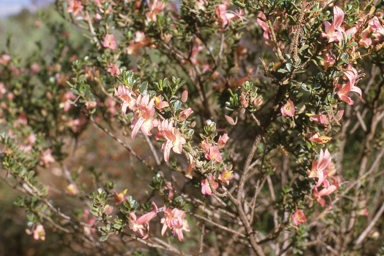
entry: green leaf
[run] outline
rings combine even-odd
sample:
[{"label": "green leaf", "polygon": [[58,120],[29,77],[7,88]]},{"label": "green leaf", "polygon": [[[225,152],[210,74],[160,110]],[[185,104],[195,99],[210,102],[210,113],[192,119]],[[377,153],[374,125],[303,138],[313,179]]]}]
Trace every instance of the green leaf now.
[{"label": "green leaf", "polygon": [[179,110],[182,104],[181,101],[177,100],[176,100],[173,106],[175,114],[177,111],[178,110]]},{"label": "green leaf", "polygon": [[109,235],[104,235],[106,236],[101,236],[100,239],[101,242],[106,241],[108,239]]}]

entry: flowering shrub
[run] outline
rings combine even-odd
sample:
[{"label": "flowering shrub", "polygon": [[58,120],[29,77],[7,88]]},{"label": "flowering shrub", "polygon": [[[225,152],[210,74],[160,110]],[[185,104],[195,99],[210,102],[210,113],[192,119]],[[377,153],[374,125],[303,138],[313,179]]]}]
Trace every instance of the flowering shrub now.
[{"label": "flowering shrub", "polygon": [[[0,54],[0,73],[2,166],[4,182],[25,194],[15,204],[26,209],[30,234],[37,240],[50,240],[48,234],[54,232],[63,238],[70,237],[90,255],[133,253],[146,254],[140,248],[152,248],[148,255],[159,255],[167,251],[175,254],[242,255],[251,253],[259,255],[363,255],[373,253],[364,245],[375,243],[377,252],[384,238],[382,233],[384,205],[380,179],[383,155],[384,101],[383,93],[384,55],[383,2],[335,1],[188,1],[56,0],[57,11],[66,21],[82,29],[87,36],[79,47],[73,46],[62,26],[46,21],[57,42],[50,60],[41,58],[39,50],[31,59],[13,55],[11,50]],[[74,160],[92,154],[79,148],[79,142],[88,132],[113,138],[107,148],[123,147],[127,151],[123,160],[134,163],[134,172],[124,178]],[[70,206],[63,207],[42,177],[59,170],[63,174],[64,195],[72,198]],[[149,192],[144,195],[140,185],[129,185],[139,177],[149,182]],[[105,158],[105,149],[98,147],[91,149],[98,159]]]}]

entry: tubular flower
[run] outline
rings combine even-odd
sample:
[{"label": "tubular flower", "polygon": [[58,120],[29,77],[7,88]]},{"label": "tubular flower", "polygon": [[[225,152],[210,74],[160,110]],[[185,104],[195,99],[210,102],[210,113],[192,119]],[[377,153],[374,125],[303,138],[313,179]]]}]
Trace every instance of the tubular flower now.
[{"label": "tubular flower", "polygon": [[227,184],[228,186],[229,184],[229,180],[235,177],[233,173],[233,171],[228,171],[228,170],[224,164],[222,172],[219,176],[218,179],[219,180],[222,182]]},{"label": "tubular flower", "polygon": [[114,35],[112,34],[106,34],[103,42],[103,46],[112,50],[113,51],[115,50],[117,46]]},{"label": "tubular flower", "polygon": [[190,108],[184,110],[180,113],[179,120],[181,121],[185,121],[194,111]]},{"label": "tubular flower", "polygon": [[135,95],[131,90],[130,88],[124,85],[120,85],[117,90],[115,87],[115,96],[121,100],[122,101],[121,106],[122,114],[122,118],[123,116],[124,118],[127,107],[132,110],[135,105],[135,100],[132,96],[132,94]]},{"label": "tubular flower", "polygon": [[346,71],[344,71],[344,74],[348,79],[349,80],[346,85],[343,86],[339,84],[335,84],[338,89],[337,93],[340,99],[344,101],[350,105],[353,105],[353,101],[348,95],[350,91],[351,91],[355,92],[359,94],[361,99],[362,93],[362,92],[360,88],[356,86],[355,85],[356,82],[359,76],[357,70],[354,68],[349,64]]},{"label": "tubular flower", "polygon": [[[129,227],[135,232],[139,232],[140,234],[143,238],[144,239],[148,238],[149,234],[149,221],[154,218],[157,214],[158,208],[154,202],[152,202],[153,206],[154,206],[154,210],[150,212],[145,214],[138,218],[136,217],[135,213],[131,212],[130,214]],[[145,230],[144,224],[146,224],[147,233],[145,236],[143,230]]]},{"label": "tubular flower", "polygon": [[161,220],[163,227],[161,233],[163,237],[168,227],[171,230],[173,235],[178,237],[179,241],[183,241],[184,239],[183,233],[182,231],[190,232],[188,221],[185,218],[186,213],[183,211],[179,209],[175,208],[171,210],[171,209],[165,206],[163,207],[164,211],[164,216]]},{"label": "tubular flower", "polygon": [[227,142],[230,138],[225,132],[223,135],[219,137],[218,143],[218,147],[221,148],[223,148]]},{"label": "tubular flower", "polygon": [[288,116],[293,117],[295,114],[295,108],[293,102],[290,100],[289,99],[285,105],[281,107],[281,114],[284,116]]},{"label": "tubular flower", "polygon": [[167,141],[162,144],[162,149],[164,153],[164,158],[165,162],[168,162],[171,148],[172,148],[175,153],[180,154],[182,153],[182,145],[186,143],[186,141],[182,136],[180,132],[178,131],[176,127],[173,127],[173,121],[169,122],[168,120],[164,120],[160,123],[158,128],[158,132],[156,136],[156,140],[162,139],[166,139]]},{"label": "tubular flower", "polygon": [[206,159],[211,160],[215,160],[215,163],[222,162],[222,157],[220,152],[218,146],[213,146],[213,144],[208,142],[206,141],[208,140],[204,140],[199,146],[206,152],[205,157]]},{"label": "tubular flower", "polygon": [[318,161],[314,160],[313,160],[312,164],[312,168],[311,171],[307,170],[309,179],[310,178],[318,178],[318,181],[316,187],[319,187],[323,182],[326,178],[329,170],[325,170],[329,165],[332,161],[332,158],[327,148],[325,152],[321,149],[320,154]]},{"label": "tubular flower", "polygon": [[210,179],[210,180],[212,184],[212,187],[215,191],[218,188],[219,184],[215,181],[213,176],[211,175],[209,175],[209,177],[201,182],[201,190],[202,194],[213,195],[213,192],[210,186],[208,179]]},{"label": "tubular flower", "polygon": [[144,134],[148,136],[152,135],[150,131],[155,127],[157,127],[158,123],[157,119],[153,118],[154,112],[155,114],[154,101],[154,97],[150,102],[149,98],[149,94],[146,94],[143,98],[141,94],[138,97],[134,108],[135,120],[131,126],[132,132],[132,136],[131,134],[132,140],[136,135],[140,128],[143,133]]},{"label": "tubular flower", "polygon": [[325,200],[320,197],[327,196],[328,196],[330,201],[330,205],[328,209],[332,209],[332,207],[333,207],[331,198],[329,195],[338,189],[341,183],[340,182],[340,177],[338,176],[334,177],[332,177],[333,184],[331,186],[328,181],[329,180],[325,180],[323,183],[324,189],[323,189],[319,192],[317,187],[315,186],[314,185],[313,191],[313,195],[318,203],[319,203],[323,208],[325,204]]},{"label": "tubular flower", "polygon": [[293,216],[293,220],[295,225],[298,225],[307,221],[307,220],[303,212],[299,209],[300,210],[297,210]]},{"label": "tubular flower", "polygon": [[334,15],[334,19],[331,25],[328,21],[324,21],[323,23],[325,27],[325,32],[322,33],[322,37],[327,38],[328,38],[328,43],[334,42],[338,42],[343,40],[343,35],[341,31],[345,31],[341,28],[341,25],[344,19],[344,13],[342,9],[334,5],[333,9]]},{"label": "tubular flower", "polygon": [[263,35],[265,42],[267,45],[271,45],[269,41],[269,35],[271,32],[271,31],[267,25],[265,21],[266,20],[266,16],[262,12],[259,12],[258,16],[257,14],[257,22],[259,25],[264,31]]},{"label": "tubular flower", "polygon": [[119,193],[115,190],[114,191],[115,196],[114,197],[114,201],[116,205],[118,205],[124,202],[124,201],[128,201],[127,195],[126,197],[125,195],[127,191],[127,190],[126,188],[123,192]]},{"label": "tubular flower", "polygon": [[154,101],[156,109],[158,109],[160,111],[167,107],[169,107],[169,103],[166,101],[162,101],[162,96],[160,95],[156,97],[155,98],[155,103]]},{"label": "tubular flower", "polygon": [[192,174],[194,167],[195,169],[196,164],[193,160],[193,158],[191,154],[189,153],[187,153],[189,159],[189,163],[188,167],[186,171],[185,177],[189,179],[192,179],[193,178]]}]

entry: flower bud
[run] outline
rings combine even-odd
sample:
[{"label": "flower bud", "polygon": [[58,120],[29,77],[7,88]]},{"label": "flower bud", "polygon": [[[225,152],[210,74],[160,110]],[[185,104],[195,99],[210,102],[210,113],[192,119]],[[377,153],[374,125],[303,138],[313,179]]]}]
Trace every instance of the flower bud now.
[{"label": "flower bud", "polygon": [[188,92],[186,89],[182,94],[182,96],[181,101],[185,103],[187,101],[188,97]]}]

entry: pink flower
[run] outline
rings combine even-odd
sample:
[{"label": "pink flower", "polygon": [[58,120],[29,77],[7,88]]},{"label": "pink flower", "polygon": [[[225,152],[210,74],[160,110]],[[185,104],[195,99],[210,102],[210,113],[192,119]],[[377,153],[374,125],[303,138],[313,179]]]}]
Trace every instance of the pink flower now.
[{"label": "pink flower", "polygon": [[328,124],[329,122],[327,116],[324,114],[320,114],[316,115],[312,115],[310,118],[311,120],[317,122],[315,123]]},{"label": "pink flower", "polygon": [[39,72],[40,70],[40,69],[39,65],[35,63],[35,65],[34,63],[31,67],[31,73],[34,74]]},{"label": "pink flower", "polygon": [[43,162],[45,167],[49,167],[49,164],[55,162],[55,160],[52,155],[52,150],[50,149],[46,149],[43,153],[42,157],[41,155],[41,159]]},{"label": "pink flower", "polygon": [[271,45],[269,41],[269,35],[271,32],[271,31],[267,25],[265,21],[266,21],[266,17],[263,12],[259,12],[259,14],[257,16],[257,22],[259,25],[264,31],[263,37],[264,37],[265,42],[267,45]]},{"label": "pink flower", "polygon": [[144,134],[148,136],[152,135],[150,131],[154,128],[158,126],[158,120],[153,117],[155,112],[154,103],[154,97],[150,102],[149,99],[149,94],[144,95],[146,96],[139,95],[136,101],[136,103],[133,109],[135,117],[135,119],[131,125],[132,132],[131,136],[133,140],[135,137],[140,128],[143,133]]},{"label": "pink flower", "polygon": [[329,52],[330,50],[323,52],[325,59],[323,62],[323,64],[326,71],[328,68],[333,66],[335,62],[335,61],[331,56],[330,52]]},{"label": "pink flower", "polygon": [[0,64],[4,66],[7,66],[9,62],[11,59],[11,57],[9,55],[3,54],[0,59]]},{"label": "pink flower", "polygon": [[384,35],[384,29],[379,20],[376,16],[374,18],[369,21],[369,27],[373,32],[378,33],[382,35]]},{"label": "pink flower", "polygon": [[341,28],[341,25],[344,19],[344,13],[342,9],[336,6],[335,5],[333,9],[334,15],[334,19],[331,25],[328,21],[324,21],[323,23],[325,27],[325,32],[322,33],[322,37],[327,38],[328,38],[328,43],[334,42],[338,42],[343,40],[343,35],[341,31],[345,31]]},{"label": "pink flower", "polygon": [[71,0],[67,0],[68,2],[68,7],[66,11],[69,13],[74,13],[72,14],[76,17],[83,9],[83,6],[81,2],[82,1]]},{"label": "pink flower", "polygon": [[233,171],[228,171],[225,165],[223,167],[222,173],[219,175],[218,180],[220,180],[222,182],[227,184],[228,186],[229,184],[229,180],[235,177],[233,173]]},{"label": "pink flower", "polygon": [[202,194],[212,195],[214,194],[212,190],[208,181],[209,178],[210,180],[213,188],[216,192],[217,187],[218,189],[219,184],[215,181],[213,176],[211,175],[209,175],[207,179],[204,179],[201,183],[201,190]]},{"label": "pink flower", "polygon": [[35,134],[30,134],[28,137],[28,141],[30,146],[31,146],[35,143],[36,139],[36,138]]},{"label": "pink flower", "polygon": [[165,108],[169,106],[169,103],[165,101],[162,101],[161,97],[162,99],[162,96],[160,95],[156,97],[155,98],[155,105],[156,109],[158,109],[160,111]]},{"label": "pink flower", "polygon": [[195,0],[195,5],[198,9],[205,10],[205,1],[203,0],[197,0],[196,2]]},{"label": "pink flower", "polygon": [[179,120],[180,121],[185,121],[194,111],[190,108],[184,110],[180,113]]},{"label": "pink flower", "polygon": [[66,188],[66,193],[73,196],[77,195],[79,191],[76,185],[71,183],[72,184],[69,184]]},{"label": "pink flower", "polygon": [[74,118],[70,117],[67,124],[69,128],[71,128],[74,133],[76,133],[80,132],[81,128],[86,124],[87,120],[83,115],[82,117],[77,119],[72,119]]},{"label": "pink flower", "polygon": [[116,205],[118,205],[124,202],[124,201],[128,201],[128,199],[125,195],[127,191],[127,190],[126,188],[123,192],[119,193],[115,190],[114,191],[115,196],[114,197],[114,201]]},{"label": "pink flower", "polygon": [[157,18],[156,14],[162,12],[166,4],[158,0],[154,0],[152,4],[149,0],[148,3],[148,4],[150,11],[145,14],[146,16],[147,22],[149,23],[153,21],[157,22]]},{"label": "pink flower", "polygon": [[230,139],[226,133],[223,134],[223,135],[219,137],[218,144],[219,149],[223,148],[229,139]]},{"label": "pink flower", "polygon": [[297,210],[293,216],[293,220],[295,225],[298,225],[307,221],[307,220],[303,212],[299,209],[300,210]]},{"label": "pink flower", "polygon": [[329,172],[325,170],[332,161],[332,158],[327,148],[325,152],[321,149],[320,151],[320,155],[318,161],[314,160],[312,162],[312,167],[311,171],[307,170],[309,179],[310,178],[318,178],[318,181],[316,187],[320,186],[326,178],[328,173]]},{"label": "pink flower", "polygon": [[178,236],[179,241],[183,241],[184,239],[183,233],[182,231],[190,232],[188,221],[185,218],[186,213],[183,211],[179,209],[175,208],[171,210],[171,209],[164,206],[163,208],[164,212],[164,216],[161,220],[163,227],[161,233],[163,237],[166,231],[168,227],[169,228],[174,236]]},{"label": "pink flower", "polygon": [[103,42],[103,46],[112,50],[113,51],[115,50],[117,46],[114,35],[112,34],[107,34],[106,33],[105,38]]},{"label": "pink flower", "polygon": [[288,100],[286,104],[281,107],[281,112],[282,116],[288,116],[293,117],[295,114],[295,108],[293,102],[290,100]]},{"label": "pink flower", "polygon": [[217,146],[214,146],[210,147],[208,152],[207,152],[205,156],[207,158],[205,159],[211,160],[215,160],[215,163],[222,162],[222,157],[218,147]]},{"label": "pink flower", "polygon": [[[82,220],[89,225],[92,226],[95,224],[96,220],[96,216],[92,216],[91,220],[90,218],[89,220],[88,217],[90,212],[91,211],[87,208],[84,209],[84,214],[82,216]],[[88,235],[91,235],[91,233],[95,233],[96,229],[88,226],[83,226],[84,233]]]},{"label": "pink flower", "polygon": [[244,14],[242,9],[237,13],[229,13],[228,14],[227,9],[229,5],[228,3],[223,3],[225,4],[219,4],[219,6],[215,9],[215,13],[218,19],[221,29],[218,30],[223,31],[227,30],[227,28],[226,28],[230,23],[230,21]]},{"label": "pink flower", "polygon": [[172,36],[172,34],[164,34],[162,39],[163,39],[165,43],[167,43],[171,40]]},{"label": "pink flower", "polygon": [[87,109],[92,109],[96,107],[97,103],[96,101],[87,101],[85,104],[85,105]]},{"label": "pink flower", "polygon": [[5,84],[2,82],[0,82],[0,99],[4,97],[3,96],[6,92]]},{"label": "pink flower", "polygon": [[180,154],[182,153],[182,145],[186,143],[186,141],[179,131],[178,131],[176,127],[173,127],[173,122],[169,122],[166,118],[166,120],[163,120],[160,124],[158,128],[158,132],[156,135],[156,140],[163,139],[167,139],[165,140],[167,141],[162,144],[162,149],[164,153],[164,158],[165,162],[168,162],[171,148],[172,148],[175,153]]},{"label": "pink flower", "polygon": [[346,71],[344,71],[344,74],[348,79],[349,80],[346,85],[343,86],[339,84],[334,85],[338,88],[338,89],[337,93],[340,99],[344,101],[350,105],[353,105],[353,101],[348,95],[350,91],[351,91],[355,92],[359,94],[361,99],[362,93],[362,92],[360,88],[354,85],[356,82],[359,76],[357,70],[353,68],[351,64],[349,64]]},{"label": "pink flower", "polygon": [[135,100],[132,96],[132,94],[135,95],[130,88],[124,85],[120,85],[117,90],[115,87],[115,91],[114,95],[122,101],[121,106],[122,113],[122,117],[124,117],[126,112],[127,107],[129,107],[129,109],[133,110],[136,101]]},{"label": "pink flower", "polygon": [[33,236],[35,240],[39,240],[40,239],[44,241],[45,239],[45,231],[43,225],[39,224],[35,229],[33,233]]},{"label": "pink flower", "polygon": [[[136,218],[136,217],[135,213],[131,212],[130,214],[129,227],[135,232],[139,232],[140,234],[143,238],[144,239],[148,238],[149,234],[149,221],[154,218],[157,214],[158,208],[154,202],[152,202],[153,206],[154,206],[154,210],[141,216],[142,217]],[[146,225],[147,233],[145,236],[143,230],[145,229],[144,224]]]},{"label": "pink flower", "polygon": [[115,77],[114,76],[122,74],[120,73],[120,69],[117,67],[116,63],[113,63],[111,68],[110,66],[107,70],[111,75],[111,76]]},{"label": "pink flower", "polygon": [[329,195],[338,189],[340,185],[340,177],[338,176],[336,177],[332,177],[333,184],[331,186],[328,181],[329,180],[324,180],[323,184],[324,188],[319,193],[317,186],[314,186],[313,189],[313,194],[317,202],[318,202],[323,208],[325,204],[325,200],[320,197],[327,196],[328,196],[330,201],[330,205],[328,209],[332,209],[333,205],[332,204],[332,200],[330,196]]},{"label": "pink flower", "polygon": [[190,159],[189,162],[190,160],[185,176],[186,178],[191,179],[193,178],[192,174],[193,170],[196,166],[196,164],[193,160],[193,157],[188,153]]},{"label": "pink flower", "polygon": [[127,47],[127,54],[131,55],[132,54],[133,54],[140,49],[145,46],[150,45],[150,39],[145,36],[144,32],[138,31],[135,34],[135,43],[131,42],[131,45]]}]

